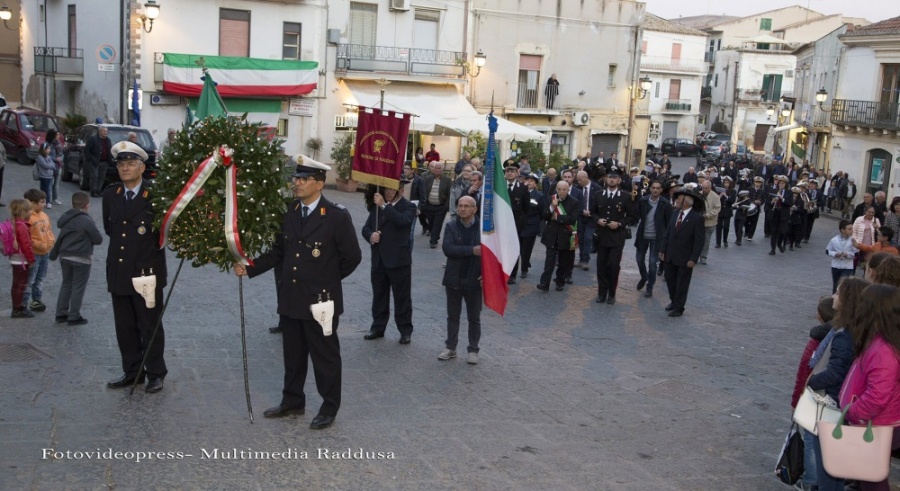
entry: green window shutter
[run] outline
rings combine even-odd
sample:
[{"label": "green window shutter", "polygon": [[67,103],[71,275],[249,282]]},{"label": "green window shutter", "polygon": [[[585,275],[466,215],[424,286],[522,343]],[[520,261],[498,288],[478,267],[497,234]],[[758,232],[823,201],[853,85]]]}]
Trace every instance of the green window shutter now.
[{"label": "green window shutter", "polygon": [[770,18],[762,18],[760,21],[760,30],[765,31],[771,31],[772,27],[772,19]]},{"label": "green window shutter", "polygon": [[770,97],[770,88],[772,81],[772,75],[763,75],[762,96],[762,101],[768,101],[772,100]]},{"label": "green window shutter", "polygon": [[779,100],[782,94],[781,89],[782,85],[782,81],[783,75],[772,75],[773,79],[773,84],[774,86],[772,92],[772,100]]}]

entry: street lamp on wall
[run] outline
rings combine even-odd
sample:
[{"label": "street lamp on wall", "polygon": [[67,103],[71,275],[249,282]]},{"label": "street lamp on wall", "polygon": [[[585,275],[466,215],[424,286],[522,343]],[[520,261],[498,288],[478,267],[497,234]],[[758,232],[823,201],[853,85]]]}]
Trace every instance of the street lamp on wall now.
[{"label": "street lamp on wall", "polygon": [[831,112],[832,108],[830,107],[826,108],[824,105],[828,98],[828,93],[823,86],[819,91],[816,92],[815,98],[818,105],[819,109],[826,113]]},{"label": "street lamp on wall", "polygon": [[474,78],[479,76],[480,72],[482,68],[486,63],[486,56],[480,48],[474,56],[474,64],[476,68],[475,73],[472,73],[472,67],[469,62],[465,62],[464,65],[469,75]]},{"label": "street lamp on wall", "polygon": [[18,27],[9,27],[8,22],[12,17],[12,13],[5,3],[0,8],[0,18],[3,22],[5,27],[10,30],[18,30]]},{"label": "street lamp on wall", "polygon": [[767,119],[770,120],[775,113],[775,109],[774,106],[770,105],[767,108],[766,112],[767,114]]},{"label": "street lamp on wall", "polygon": [[160,13],[160,7],[155,0],[148,0],[144,5],[144,14],[141,15],[141,24],[146,33],[151,33],[153,26],[153,21],[159,17]]},{"label": "street lamp on wall", "polygon": [[652,87],[652,82],[649,76],[645,76],[639,79],[640,85],[640,91],[638,95],[638,99],[644,99],[649,93]]}]

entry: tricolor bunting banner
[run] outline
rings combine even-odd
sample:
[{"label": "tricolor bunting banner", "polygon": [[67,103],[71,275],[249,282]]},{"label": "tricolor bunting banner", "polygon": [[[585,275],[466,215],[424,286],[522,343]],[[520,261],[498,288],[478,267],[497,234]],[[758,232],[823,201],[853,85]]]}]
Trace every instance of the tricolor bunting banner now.
[{"label": "tricolor bunting banner", "polygon": [[287,97],[307,94],[316,89],[318,80],[318,63],[314,61],[282,60],[261,59],[257,58],[163,53],[163,92],[189,97],[198,97],[203,90],[202,69],[196,62],[202,58],[204,66],[214,75],[218,84],[218,92],[223,97]]},{"label": "tricolor bunting banner", "polygon": [[357,132],[351,178],[357,181],[393,189],[399,189],[399,183],[405,158],[410,122],[410,114],[359,106]]},{"label": "tricolor bunting banner", "polygon": [[502,316],[504,314],[508,298],[508,288],[507,281],[520,255],[518,236],[507,188],[495,137],[498,126],[497,120],[491,111],[488,117],[489,133],[484,169],[484,179],[483,202],[481,212],[482,231],[481,238],[483,293],[485,305]]}]

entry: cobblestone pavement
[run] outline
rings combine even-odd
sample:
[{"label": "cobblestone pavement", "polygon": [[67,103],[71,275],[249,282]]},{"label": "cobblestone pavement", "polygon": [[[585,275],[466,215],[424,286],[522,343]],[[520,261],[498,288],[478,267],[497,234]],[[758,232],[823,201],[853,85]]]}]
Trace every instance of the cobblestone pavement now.
[{"label": "cobblestone pavement", "polygon": [[[27,320],[10,319],[10,296],[0,295],[0,489],[336,489],[363,489],[753,490],[787,490],[771,475],[789,420],[793,374],[814,319],[816,299],[830,292],[829,262],[822,252],[837,223],[823,218],[804,249],[770,257],[761,237],[745,246],[711,250],[709,264],[697,268],[684,318],[667,318],[665,284],[658,282],[656,297],[646,300],[634,289],[638,279],[632,244],[627,245],[616,306],[595,305],[595,269],[574,272],[574,282],[564,293],[536,291],[535,274],[511,287],[509,311],[503,318],[485,310],[480,364],[471,367],[462,359],[438,362],[445,331],[445,299],[440,282],[444,257],[417,234],[414,252],[414,332],[411,345],[401,346],[392,322],[385,340],[363,341],[370,319],[369,253],[344,286],[350,301],[340,327],[344,365],[343,405],[334,428],[316,432],[307,426],[321,400],[308,380],[309,414],[277,420],[264,420],[262,410],[279,402],[282,372],[281,338],[265,329],[274,324],[274,283],[271,275],[244,282],[251,395],[257,422],[248,421],[243,390],[237,277],[209,268],[183,268],[165,318],[169,372],[164,391],[155,395],[108,390],[104,382],[121,374],[104,276],[105,245],[99,249],[82,313],[91,323],[73,328],[54,324],[52,310]],[[28,168],[9,162],[3,192],[4,203],[34,184]],[[349,207],[359,229],[365,217],[361,195],[328,190],[326,196]],[[44,302],[54,306],[61,273],[54,262],[46,281]],[[17,361],[9,345],[27,345],[35,359]],[[289,452],[268,458],[241,457],[241,452]],[[7,293],[11,272],[0,267],[0,282]],[[64,183],[63,201],[67,203],[76,185]],[[56,206],[48,212],[54,222],[68,206]],[[543,264],[543,247],[537,246],[533,264]],[[101,203],[95,198],[91,212],[99,221]],[[170,257],[170,282],[178,261]],[[679,159],[678,171],[692,160]]]}]

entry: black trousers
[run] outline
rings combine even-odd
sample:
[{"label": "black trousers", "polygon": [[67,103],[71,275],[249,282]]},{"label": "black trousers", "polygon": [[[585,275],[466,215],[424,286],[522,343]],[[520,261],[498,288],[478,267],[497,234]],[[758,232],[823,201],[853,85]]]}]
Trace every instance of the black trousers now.
[{"label": "black trousers", "polygon": [[395,322],[400,333],[405,336],[411,335],[413,331],[412,317],[411,284],[411,265],[394,268],[385,268],[382,263],[371,269],[371,279],[373,292],[372,309],[373,322],[370,331],[384,333],[390,316],[390,298],[392,292],[394,299]]},{"label": "black trousers", "polygon": [[759,219],[761,213],[757,213],[754,215],[748,216],[746,222],[746,235],[748,239],[752,239],[755,233]]},{"label": "black trousers", "polygon": [[519,258],[512,269],[510,277],[515,278],[519,270],[520,264],[522,261],[522,257],[521,252],[523,248],[523,238],[517,235],[518,240],[519,242],[520,254]]},{"label": "black trousers", "polygon": [[441,205],[434,205],[426,203],[423,207],[423,213],[427,215],[428,228],[430,231],[430,244],[438,244],[447,212],[447,209]]},{"label": "black trousers", "polygon": [[734,226],[736,238],[736,243],[741,245],[743,237],[745,228],[745,224],[748,219],[746,218],[742,218],[738,219],[737,214],[734,219]]},{"label": "black trousers", "polygon": [[530,270],[531,266],[530,262],[537,236],[532,236],[530,237],[520,237],[520,242],[521,246],[520,251],[520,261],[522,265],[522,272],[525,273]]},{"label": "black trousers", "polygon": [[764,219],[764,232],[766,237],[770,237],[772,234],[773,212],[766,212]]},{"label": "black trousers", "polygon": [[728,242],[728,236],[730,232],[730,218],[719,217],[717,218],[716,233],[716,244],[721,245],[723,241],[727,244]]},{"label": "black trousers", "polygon": [[316,321],[293,319],[282,315],[280,323],[283,327],[283,353],[285,373],[282,400],[282,405],[305,407],[305,398],[304,387],[310,358],[312,362],[317,391],[324,401],[317,414],[333,416],[337,414],[341,400],[341,382],[342,364],[339,339],[337,335],[339,316],[335,315],[332,322],[332,336],[324,336],[322,328]]},{"label": "black trousers", "polygon": [[161,322],[152,346],[148,345],[162,310],[163,301],[162,288],[156,288],[156,306],[152,309],[148,309],[143,297],[139,295],[111,295],[115,326],[116,336],[122,360],[123,373],[130,378],[136,376],[145,353],[149,351],[149,355],[144,369],[149,378],[164,378],[168,372],[164,358],[165,334]]},{"label": "black trousers", "polygon": [[468,326],[468,339],[467,352],[479,353],[479,345],[481,334],[481,324],[480,317],[483,301],[481,288],[469,289],[458,289],[445,287],[447,302],[447,338],[445,342],[446,348],[455,351],[458,343],[458,337],[462,307],[462,302],[465,301]]},{"label": "black trousers", "polygon": [[686,266],[676,266],[668,261],[664,261],[664,265],[665,277],[669,294],[670,301],[672,302],[675,311],[684,311],[685,307],[692,275],[693,269]]},{"label": "black trousers", "polygon": [[597,251],[597,269],[598,291],[598,298],[615,297],[616,293],[621,265],[620,265],[624,247],[610,247],[598,246]]},{"label": "black trousers", "polygon": [[544,268],[539,284],[549,286],[555,265],[556,267],[556,274],[555,283],[559,286],[564,286],[566,278],[570,276],[574,265],[575,251],[571,250],[559,250],[555,248],[547,247]]},{"label": "black trousers", "polygon": [[816,221],[816,217],[813,215],[808,215],[807,218],[805,233],[804,238],[807,242],[810,238],[814,223]]}]

